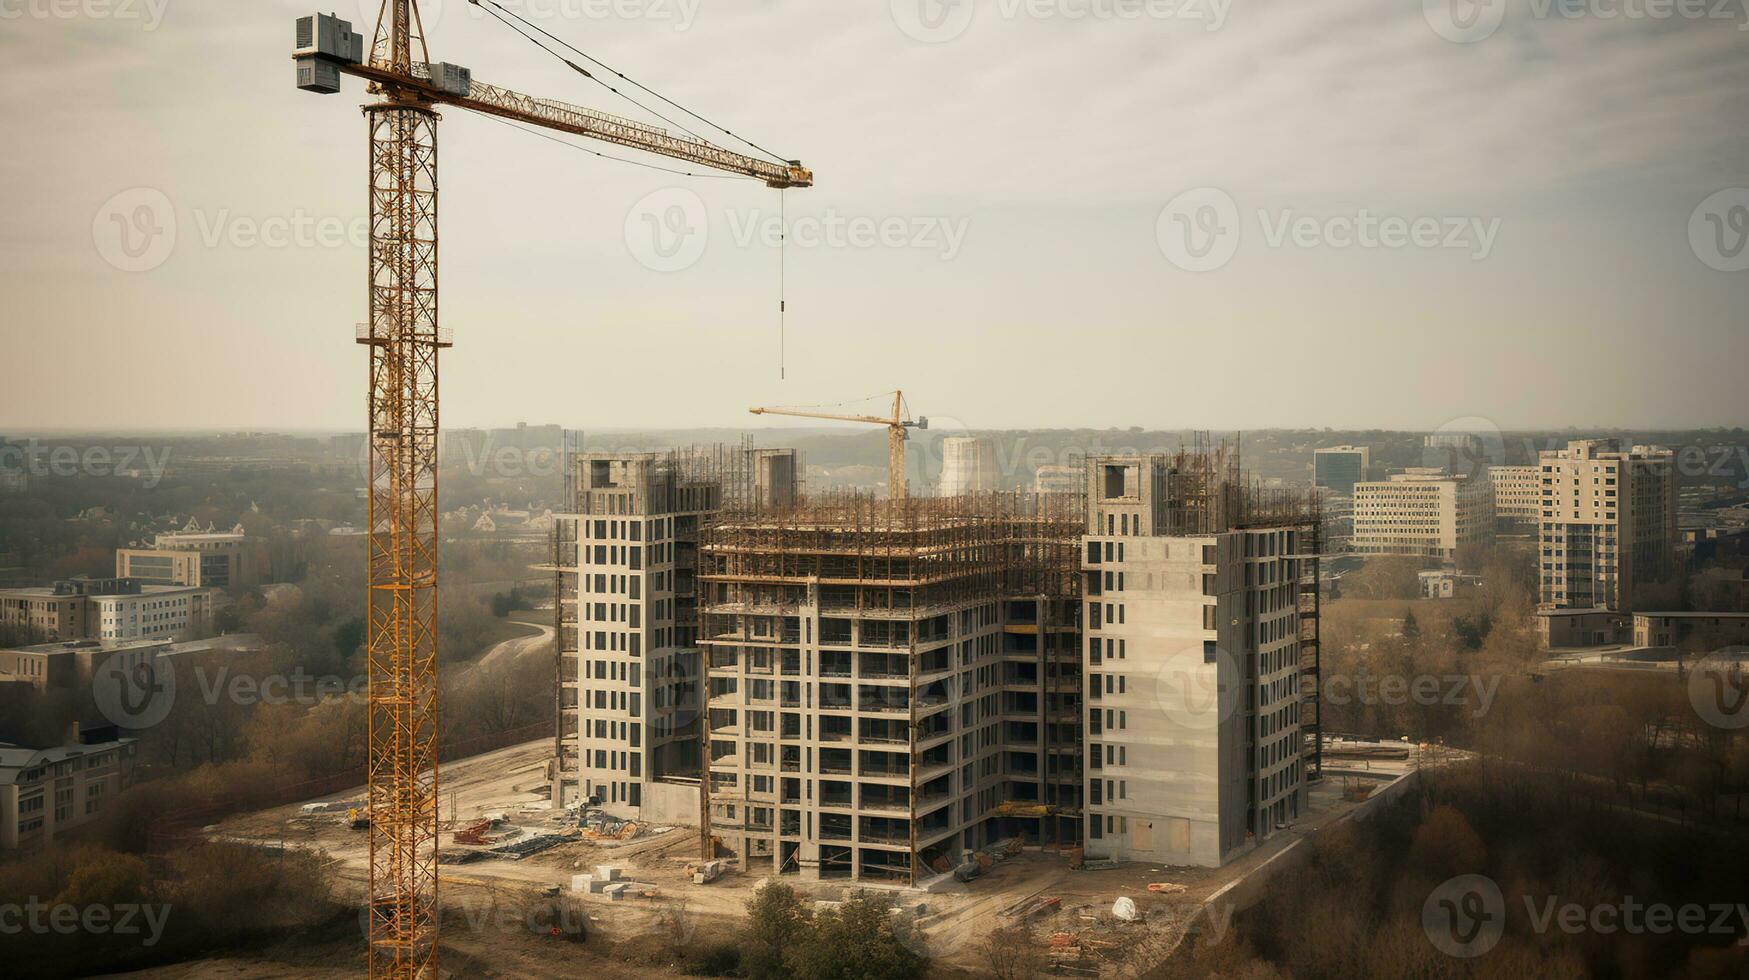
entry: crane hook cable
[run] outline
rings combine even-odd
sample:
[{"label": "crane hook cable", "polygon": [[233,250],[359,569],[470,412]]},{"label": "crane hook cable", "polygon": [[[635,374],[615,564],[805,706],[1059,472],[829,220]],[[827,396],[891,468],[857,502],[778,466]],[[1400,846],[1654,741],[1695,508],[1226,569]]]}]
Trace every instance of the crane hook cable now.
[{"label": "crane hook cable", "polygon": [[[499,20],[514,28],[498,12],[502,12],[556,43],[568,49],[596,66],[715,129],[787,166],[789,159],[747,139],[649,88],[513,12],[504,8],[493,0],[468,0],[473,4],[497,9],[487,9]],[[657,113],[597,78],[593,74],[529,37],[530,40],[574,69],[636,105],[703,141],[709,143],[682,124]],[[527,37],[526,32],[517,31]]]},{"label": "crane hook cable", "polygon": [[786,380],[786,316],[787,312],[786,273],[786,265],[787,225],[785,189],[779,187],[780,215],[779,272],[780,288],[780,307],[779,311],[780,341],[780,381]]}]

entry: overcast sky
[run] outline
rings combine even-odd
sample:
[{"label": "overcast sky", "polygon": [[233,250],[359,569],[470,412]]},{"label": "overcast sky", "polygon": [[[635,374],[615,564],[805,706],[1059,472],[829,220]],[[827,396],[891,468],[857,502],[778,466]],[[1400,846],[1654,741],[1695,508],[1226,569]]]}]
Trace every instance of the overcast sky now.
[{"label": "overcast sky", "polygon": [[[1749,19],[1738,0],[1644,13],[1643,4],[1386,0],[955,0],[504,0],[505,5],[664,94],[815,170],[818,186],[789,192],[787,380],[779,381],[777,193],[751,181],[685,178],[601,159],[454,109],[440,123],[443,321],[457,336],[443,363],[444,422],[457,426],[548,420],[579,428],[750,424],[746,406],[835,402],[903,386],[913,410],[973,428],[1056,426],[1432,428],[1474,416],[1504,427],[1748,424],[1749,304]],[[352,79],[338,96],[298,92],[289,58],[300,2],[193,0],[0,0],[3,297],[0,309],[0,432],[36,427],[358,428],[362,423],[366,358],[351,334],[364,309],[364,90]],[[637,117],[642,114],[460,0],[426,3],[433,58],[470,66],[476,80]],[[367,36],[366,0],[334,0]]]}]

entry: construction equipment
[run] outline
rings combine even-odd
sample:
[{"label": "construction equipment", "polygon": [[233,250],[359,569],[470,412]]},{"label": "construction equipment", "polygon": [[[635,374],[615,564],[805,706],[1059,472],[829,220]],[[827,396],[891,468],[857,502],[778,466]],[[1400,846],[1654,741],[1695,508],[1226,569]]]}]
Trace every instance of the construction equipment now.
[{"label": "construction equipment", "polygon": [[890,499],[901,500],[907,496],[905,473],[905,445],[909,428],[928,429],[928,417],[920,417],[915,420],[910,419],[905,407],[902,391],[894,391],[893,406],[891,417],[848,414],[831,414],[796,408],[756,407],[749,409],[752,414],[769,415],[856,422],[886,426],[889,434],[888,494]]},{"label": "construction equipment", "polygon": [[357,830],[369,829],[371,822],[369,811],[358,808],[349,808],[348,813],[348,820],[350,829]]},{"label": "construction equipment", "polygon": [[[370,977],[437,977],[438,793],[436,742],[436,594],[438,586],[438,352],[453,343],[438,319],[437,106],[454,106],[522,126],[563,132],[755,179],[775,188],[810,187],[813,175],[797,161],[751,157],[704,140],[588,108],[533,97],[473,80],[470,69],[447,63],[431,63],[417,0],[381,0],[370,52],[348,21],[322,14],[297,19],[294,57],[298,88],[323,93],[339,92],[342,74],[362,78],[376,101],[364,107],[369,136],[368,177],[370,240],[368,263],[369,313],[354,336],[369,352],[367,419],[369,513],[367,651],[368,674],[369,968]],[[587,78],[608,84],[539,39],[553,37],[491,0],[469,0]],[[615,85],[636,85],[615,71]],[[572,47],[573,56],[603,66]]]}]

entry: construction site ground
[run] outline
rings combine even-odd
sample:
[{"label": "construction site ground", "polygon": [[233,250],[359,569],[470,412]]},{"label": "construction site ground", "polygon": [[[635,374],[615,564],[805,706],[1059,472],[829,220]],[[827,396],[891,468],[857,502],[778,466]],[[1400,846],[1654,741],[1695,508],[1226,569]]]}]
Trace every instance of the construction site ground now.
[{"label": "construction site ground", "polygon": [[[486,975],[536,974],[558,962],[593,962],[609,976],[663,975],[686,948],[732,941],[749,900],[766,876],[731,871],[709,884],[694,884],[688,868],[700,859],[697,827],[642,827],[632,840],[567,840],[518,860],[495,856],[440,866],[445,948],[492,965]],[[1379,788],[1422,762],[1414,746],[1403,744],[1333,746],[1326,761],[1326,778],[1311,788],[1307,815],[1220,869],[1130,863],[1103,870],[1071,870],[1067,852],[1031,841],[969,883],[937,878],[931,891],[889,886],[882,888],[913,922],[942,976],[980,974],[982,941],[996,928],[1026,923],[1042,945],[1053,935],[1084,964],[1105,965],[1126,948],[1150,959],[1164,958],[1206,907],[1225,924],[1236,885],[1261,872],[1290,846],[1354,811],[1358,787]],[[493,832],[527,837],[559,831],[562,815],[550,809],[545,774],[550,742],[540,740],[444,764],[441,771],[441,814],[446,828],[463,827],[488,814],[502,814],[506,822]],[[367,877],[368,833],[352,828],[346,812],[364,796],[360,789],[308,802],[327,812],[310,812],[304,803],[234,817],[206,830],[211,838],[320,851],[331,861],[341,898],[361,902]],[[583,948],[526,929],[524,910],[552,907],[542,891],[554,886],[587,914],[588,940]],[[622,899],[571,892],[572,876],[591,873],[597,865],[614,865],[631,885]],[[783,879],[817,901],[841,900],[856,886],[846,881],[806,882]],[[1136,902],[1138,920],[1121,922],[1112,911],[1120,896]],[[152,974],[164,977],[268,977],[276,974],[243,972]],[[440,835],[441,852],[458,850],[450,828]]]}]

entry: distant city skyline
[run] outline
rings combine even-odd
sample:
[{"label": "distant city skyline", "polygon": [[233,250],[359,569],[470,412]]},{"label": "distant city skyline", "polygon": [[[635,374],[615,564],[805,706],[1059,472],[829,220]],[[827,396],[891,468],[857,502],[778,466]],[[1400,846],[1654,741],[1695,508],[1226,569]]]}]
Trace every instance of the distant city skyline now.
[{"label": "distant city skyline", "polygon": [[[1749,102],[1749,36],[1739,18],[1539,17],[1535,4],[1511,0],[1501,19],[1460,37],[1420,3],[1184,5],[1175,17],[1059,17],[1054,4],[973,4],[933,29],[907,16],[905,3],[726,2],[634,6],[634,19],[603,19],[581,4],[511,5],[641,81],[815,170],[817,187],[788,192],[786,380],[779,380],[777,192],[743,181],[687,178],[599,159],[452,109],[440,124],[443,318],[458,340],[443,362],[444,424],[472,428],[510,417],[564,419],[580,428],[758,428],[746,406],[823,403],[902,386],[916,411],[972,430],[1051,427],[1434,429],[1474,416],[1508,430],[1749,425],[1740,373],[1749,359]],[[10,18],[15,84],[0,92],[8,141],[0,247],[9,295],[0,341],[13,368],[0,392],[0,429],[351,429],[363,425],[365,364],[351,332],[364,313],[362,86],[322,98],[293,88],[292,22],[309,4],[188,1],[106,16]],[[647,119],[462,2],[428,3],[432,58],[471,66],[477,79]]]}]

